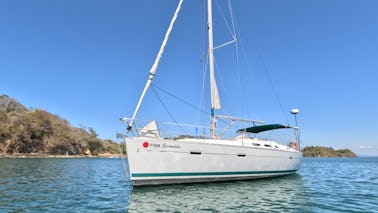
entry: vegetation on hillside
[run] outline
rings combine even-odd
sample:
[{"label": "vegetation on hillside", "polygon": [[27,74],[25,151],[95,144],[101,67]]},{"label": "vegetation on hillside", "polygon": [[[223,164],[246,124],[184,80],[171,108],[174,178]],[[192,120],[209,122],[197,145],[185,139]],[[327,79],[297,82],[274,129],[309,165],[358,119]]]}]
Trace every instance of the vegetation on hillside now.
[{"label": "vegetation on hillside", "polygon": [[[6,95],[0,95],[0,155],[28,154],[55,155],[97,155],[105,153],[116,154],[120,153],[118,144],[108,140],[102,140],[98,138],[94,128],[80,128],[72,127],[68,121],[41,109],[28,109],[14,99]],[[121,148],[125,154],[125,147],[123,143]]]},{"label": "vegetation on hillside", "polygon": [[354,153],[349,149],[334,150],[334,149],[329,147],[313,146],[309,146],[307,147],[306,147],[302,150],[304,158],[305,157],[356,157],[356,154]]}]

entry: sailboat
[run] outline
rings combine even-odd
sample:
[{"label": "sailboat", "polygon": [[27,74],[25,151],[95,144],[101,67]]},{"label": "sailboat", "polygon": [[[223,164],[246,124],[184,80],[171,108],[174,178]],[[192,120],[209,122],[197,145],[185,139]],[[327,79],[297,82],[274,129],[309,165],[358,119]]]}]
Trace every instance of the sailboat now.
[{"label": "sailboat", "polygon": [[[299,135],[299,128],[280,124],[267,124],[252,120],[216,114],[221,107],[214,71],[213,23],[212,18],[212,0],[207,0],[208,58],[208,64],[210,84],[211,109],[208,135],[194,136],[182,135],[176,138],[164,136],[158,127],[157,122],[153,120],[146,125],[138,128],[136,116],[141,106],[146,93],[150,87],[171,32],[184,0],[180,0],[169,26],[157,56],[150,70],[148,79],[137,104],[132,117],[121,119],[128,124],[125,139],[130,180],[134,186],[169,184],[241,180],[288,175],[296,172],[300,167],[302,159],[302,154],[299,147],[300,140]],[[289,129],[294,131],[295,140],[287,144],[281,144],[270,140],[251,137],[265,131],[272,131],[277,129]],[[229,130],[236,126],[236,123],[246,123],[252,126],[238,129],[234,132],[237,136],[224,138],[219,134]],[[216,126],[219,120],[229,121],[228,125],[220,131]],[[299,111],[294,109],[290,112],[296,116]]]}]

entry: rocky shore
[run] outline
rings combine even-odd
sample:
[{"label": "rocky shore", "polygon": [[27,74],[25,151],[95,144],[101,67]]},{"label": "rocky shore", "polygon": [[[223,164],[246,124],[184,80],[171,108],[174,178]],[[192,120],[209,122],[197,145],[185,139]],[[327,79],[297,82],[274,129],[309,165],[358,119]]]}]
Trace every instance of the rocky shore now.
[{"label": "rocky shore", "polygon": [[304,157],[357,157],[355,153],[353,153],[350,149],[346,149],[334,150],[334,149],[330,147],[312,146],[308,146],[304,148],[303,148],[302,152]]}]

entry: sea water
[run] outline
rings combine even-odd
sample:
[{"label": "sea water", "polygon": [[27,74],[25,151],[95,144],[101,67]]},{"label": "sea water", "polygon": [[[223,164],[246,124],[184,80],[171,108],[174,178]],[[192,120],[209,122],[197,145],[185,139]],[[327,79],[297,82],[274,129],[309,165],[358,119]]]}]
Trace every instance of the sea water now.
[{"label": "sea water", "polygon": [[122,159],[89,158],[65,159],[0,159],[0,212],[167,212],[378,212],[378,158],[304,158],[301,170],[295,174],[282,177],[257,180],[198,184],[187,184],[136,188],[132,188],[126,177]]}]

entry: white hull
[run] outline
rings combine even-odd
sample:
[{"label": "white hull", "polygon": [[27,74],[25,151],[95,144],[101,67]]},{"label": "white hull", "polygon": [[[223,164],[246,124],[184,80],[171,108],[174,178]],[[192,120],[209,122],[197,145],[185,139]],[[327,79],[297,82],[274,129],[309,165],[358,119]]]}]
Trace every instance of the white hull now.
[{"label": "white hull", "polygon": [[238,180],[260,178],[278,176],[290,174],[296,172],[300,167],[302,157],[302,153],[294,149],[268,141],[258,141],[262,147],[254,147],[253,143],[256,144],[256,140],[245,138],[226,140],[198,139],[184,139],[178,140],[143,138],[127,138],[126,143],[130,174],[130,178],[134,186],[182,183],[207,182],[217,181]]}]

